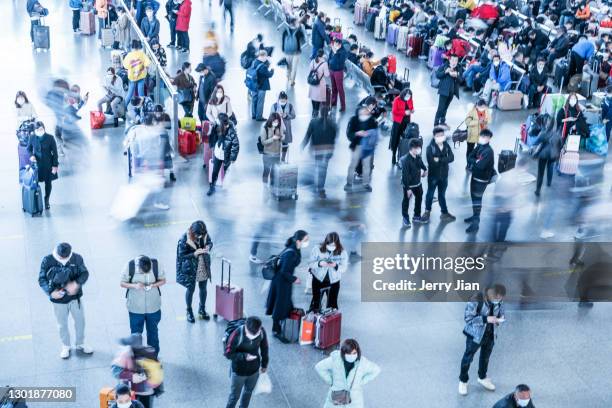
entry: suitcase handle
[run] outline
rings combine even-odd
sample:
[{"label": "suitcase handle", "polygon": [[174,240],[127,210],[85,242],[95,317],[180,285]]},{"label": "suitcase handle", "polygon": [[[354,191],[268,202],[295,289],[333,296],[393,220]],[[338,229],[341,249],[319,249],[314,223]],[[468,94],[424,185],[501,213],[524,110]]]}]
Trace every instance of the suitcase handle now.
[{"label": "suitcase handle", "polygon": [[223,257],[221,260],[222,269],[221,272],[221,286],[222,290],[225,286],[224,285],[224,266],[227,262],[228,266],[228,279],[227,292],[229,293],[231,289],[230,280],[231,282],[231,261],[226,258]]}]

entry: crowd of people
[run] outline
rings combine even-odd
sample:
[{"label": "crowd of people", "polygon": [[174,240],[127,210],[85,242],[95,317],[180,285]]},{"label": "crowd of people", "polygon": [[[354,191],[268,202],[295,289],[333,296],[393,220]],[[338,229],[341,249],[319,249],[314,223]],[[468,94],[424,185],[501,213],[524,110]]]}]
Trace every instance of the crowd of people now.
[{"label": "crowd of people", "polygon": [[[524,4],[515,0],[474,2],[461,0],[456,9],[435,10],[432,2],[356,1],[354,23],[366,25],[366,31],[408,29],[403,43],[386,41],[412,56],[426,59],[439,100],[427,144],[415,120],[415,103],[408,79],[399,77],[395,54],[375,59],[375,50],[364,47],[353,32],[344,39],[330,17],[311,1],[296,7],[283,1],[287,26],[280,33],[282,57],[276,65],[286,67],[286,89],[306,83],[312,108],[310,122],[300,147],[309,147],[315,162],[314,192],[324,200],[328,166],[338,139],[337,113],[351,112],[346,129],[350,155],[344,189],[349,194],[373,191],[372,174],[376,150],[391,121],[389,146],[392,166],[400,167],[402,227],[430,222],[435,197],[440,209],[440,223],[457,220],[448,209],[446,195],[457,152],[449,142],[448,110],[454,100],[472,90],[474,100],[464,119],[465,133],[452,132],[452,142],[464,142],[472,212],[465,220],[468,235],[479,231],[484,194],[493,183],[511,190],[509,182],[525,169],[528,155],[537,160],[535,197],[540,197],[545,173],[548,188],[571,135],[578,135],[583,147],[591,144],[594,126],[603,126],[606,149],[612,126],[612,87],[609,80],[612,67],[612,42],[605,28],[612,19],[602,4],[586,1],[534,1]],[[125,153],[130,164],[130,175],[151,174],[176,180],[169,129],[171,120],[162,104],[154,103],[151,94],[156,84],[150,66],[167,67],[166,52],[160,41],[159,3],[154,0],[130,1],[128,11],[107,0],[97,0],[90,5],[97,11],[100,31],[110,23],[114,29],[114,49],[121,57],[106,69],[102,82],[105,94],[97,103],[98,110],[112,116],[115,127],[125,119]],[[156,259],[141,255],[127,262],[119,282],[126,295],[131,338],[122,339],[123,350],[113,362],[113,375],[122,382],[115,390],[117,408],[140,407],[129,398],[131,389],[145,408],[163,391],[138,361],[158,361],[160,350],[158,327],[161,317],[161,288],[166,282],[166,272]],[[201,130],[210,129],[204,142],[210,150],[212,167],[207,195],[214,195],[217,182],[238,159],[240,144],[237,118],[222,82],[226,63],[220,54],[214,24],[207,31],[202,61],[194,67],[186,60],[172,76],[182,111],[181,128],[197,114]],[[307,231],[298,230],[287,240],[268,294],[265,313],[272,317],[272,337],[289,344],[280,327],[294,309],[292,298],[293,285],[301,283],[294,270],[306,260],[313,289],[309,311],[321,311],[321,289],[328,289],[327,306],[339,310],[340,285],[349,257],[338,233],[330,232],[307,254],[311,238]],[[301,107],[293,104],[287,91],[279,92],[265,117],[266,95],[272,88],[269,80],[276,74],[272,59],[274,48],[265,45],[259,33],[239,56],[249,97],[251,120],[262,122],[257,144],[262,156],[262,184],[274,185],[274,168],[285,161],[290,145],[301,137],[292,132],[292,123]],[[56,115],[55,135],[48,134],[24,92],[17,93],[15,104],[20,123],[33,120],[32,133],[25,144],[30,163],[37,162],[39,181],[45,184],[45,206],[48,211],[52,181],[57,178],[64,140],[78,131],[79,110],[89,101],[78,86],[57,79],[45,99]],[[83,258],[63,242],[42,260],[38,282],[52,303],[62,342],[60,358],[69,358],[72,348],[67,326],[69,314],[76,324],[76,350],[90,355],[94,351],[84,342],[85,328],[81,289],[89,277]],[[487,373],[497,329],[506,321],[504,298],[507,290],[501,285],[491,285],[468,302],[464,313],[466,345],[460,364],[459,395],[468,394],[469,367],[479,350],[478,383],[488,391],[497,390]],[[224,353],[231,362],[231,389],[226,407],[247,407],[260,375],[266,373],[276,344],[270,344],[261,319],[251,315],[226,338]],[[211,319],[206,306],[213,242],[204,221],[195,221],[177,241],[176,282],[185,287],[186,322]],[[324,406],[338,405],[339,391],[348,391],[354,407],[363,406],[362,386],[377,377],[381,369],[363,356],[357,340],[345,339],[339,349],[314,367],[330,389]],[[492,109],[506,110],[506,95],[521,94],[517,109],[539,109],[526,120],[525,156],[496,172],[492,142]],[[191,0],[167,0],[165,10],[171,36],[167,47],[188,54]],[[353,65],[367,76],[374,92],[353,107],[346,104],[345,75]],[[529,386],[522,383],[493,407],[534,407]],[[512,212],[502,205],[496,215],[494,241],[505,242]],[[135,35],[127,14],[131,14],[155,56],[155,64]],[[83,2],[70,1],[73,29],[77,34]],[[230,30],[235,29],[232,0],[220,3],[230,20]],[[27,10],[31,17],[44,9],[37,0],[28,0]],[[563,99],[545,106],[554,88]],[[170,209],[159,194],[154,204],[157,209]],[[298,72],[301,59],[308,58],[308,72]],[[199,293],[197,314],[192,307],[196,285]]]}]

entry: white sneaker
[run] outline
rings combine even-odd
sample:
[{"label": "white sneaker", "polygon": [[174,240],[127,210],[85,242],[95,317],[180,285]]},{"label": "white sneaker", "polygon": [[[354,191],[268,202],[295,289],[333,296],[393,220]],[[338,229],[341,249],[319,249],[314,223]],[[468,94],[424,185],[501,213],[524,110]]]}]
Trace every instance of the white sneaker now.
[{"label": "white sneaker", "polygon": [[478,383],[480,384],[486,389],[490,391],[495,391],[496,387],[495,386],[491,381],[488,377],[484,379],[478,379]]},{"label": "white sneaker", "polygon": [[71,347],[69,346],[63,346],[61,351],[60,356],[63,359],[68,359],[70,356]]},{"label": "white sneaker", "polygon": [[468,383],[466,382],[460,382],[459,384],[458,391],[460,395],[464,396],[468,394]]},{"label": "white sneaker", "polygon": [[549,239],[553,237],[554,237],[555,234],[552,231],[548,230],[543,230],[540,235],[540,238],[543,239]]},{"label": "white sneaker", "polygon": [[159,203],[154,203],[154,207],[157,209],[164,210],[169,210],[169,205],[162,203],[157,202]]},{"label": "white sneaker", "polygon": [[255,256],[251,255],[249,256],[249,260],[251,263],[260,264],[264,262]]},{"label": "white sneaker", "polygon": [[92,348],[84,344],[80,344],[82,345],[77,345],[76,348],[78,350],[85,354],[91,354],[94,352]]}]

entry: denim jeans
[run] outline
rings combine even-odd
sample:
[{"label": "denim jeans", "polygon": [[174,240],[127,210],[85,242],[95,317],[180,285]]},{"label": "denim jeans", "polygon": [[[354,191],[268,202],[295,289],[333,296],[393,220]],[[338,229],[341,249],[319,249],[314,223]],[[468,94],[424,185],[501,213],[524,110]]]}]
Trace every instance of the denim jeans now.
[{"label": "denim jeans", "polygon": [[251,396],[257,382],[259,375],[259,370],[257,372],[249,376],[240,376],[232,372],[231,375],[231,389],[226,408],[234,408],[240,398],[240,408],[247,408],[250,403]]},{"label": "denim jeans", "polygon": [[317,192],[324,191],[329,162],[332,156],[332,151],[323,151],[314,153],[315,163],[315,191]]},{"label": "denim jeans", "polygon": [[468,67],[468,69],[464,72],[463,77],[466,83],[466,87],[473,88],[475,75],[479,73],[485,72],[485,68],[482,67],[478,64],[473,64]]},{"label": "denim jeans", "polygon": [[266,93],[268,91],[262,90],[256,91],[250,91],[251,97],[251,114],[252,118],[259,119],[263,117],[264,106]]},{"label": "denim jeans", "polygon": [[470,366],[476,352],[480,349],[479,364],[478,375],[480,379],[485,379],[487,376],[488,365],[490,356],[492,352],[494,344],[494,339],[492,335],[485,334],[480,344],[474,342],[472,336],[466,336],[466,348],[461,363],[461,370],[459,378],[461,382],[468,382],[469,378],[468,374]]},{"label": "denim jeans", "polygon": [[142,334],[146,326],[147,340],[147,344],[155,349],[157,354],[160,351],[159,345],[158,325],[161,320],[161,309],[153,313],[146,313],[142,314],[129,312],[129,317],[130,329],[132,334]]},{"label": "denim jeans", "polygon": [[40,25],[40,20],[38,19],[34,19],[36,20],[31,19],[30,21],[31,23],[30,32],[31,42],[34,42],[34,26],[36,26]]},{"label": "denim jeans", "polygon": [[105,28],[106,28],[106,20],[107,19],[98,17],[99,28],[98,33],[98,39],[101,39],[102,33],[102,29]]},{"label": "denim jeans", "polygon": [[144,89],[145,81],[146,80],[143,79],[136,81],[130,81],[129,84],[125,102],[126,108],[129,104],[129,103],[134,95],[135,90],[137,90],[139,98],[140,97],[144,97]]},{"label": "denim jeans", "polygon": [[448,183],[448,178],[435,178],[431,177],[433,178],[428,178],[428,186],[425,203],[425,207],[426,211],[431,211],[432,207],[433,200],[434,194],[437,188],[438,194],[438,201],[440,205],[441,211],[444,214],[448,213],[445,195]]},{"label": "denim jeans", "polygon": [[184,31],[177,31],[178,41],[178,46],[184,49],[189,50],[190,45],[190,41],[189,37],[188,32]]},{"label": "denim jeans", "polygon": [[170,44],[174,46],[176,43],[177,34],[176,29],[176,19],[171,19],[169,20],[170,38]]}]

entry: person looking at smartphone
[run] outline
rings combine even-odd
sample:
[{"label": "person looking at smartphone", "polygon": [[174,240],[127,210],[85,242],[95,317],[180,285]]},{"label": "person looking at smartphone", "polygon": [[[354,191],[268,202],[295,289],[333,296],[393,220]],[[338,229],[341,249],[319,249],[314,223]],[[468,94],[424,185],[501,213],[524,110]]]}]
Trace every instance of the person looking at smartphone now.
[{"label": "person looking at smartphone", "polygon": [[158,261],[147,256],[142,255],[134,259],[129,261],[122,274],[120,286],[126,289],[126,301],[129,314],[129,319],[131,334],[142,334],[146,324],[147,338],[147,344],[155,349],[156,353],[159,353],[159,346],[158,325],[161,319],[161,290],[158,288],[166,283],[165,275],[164,271],[159,268]]},{"label": "person looking at smartphone", "polygon": [[348,257],[347,253],[344,249],[337,232],[329,232],[322,243],[312,249],[309,265],[309,271],[312,276],[312,300],[310,306],[309,311],[319,311],[321,307],[322,292],[327,291],[327,302],[326,306],[329,308],[338,309],[338,298],[342,274],[346,271],[348,263]]}]

